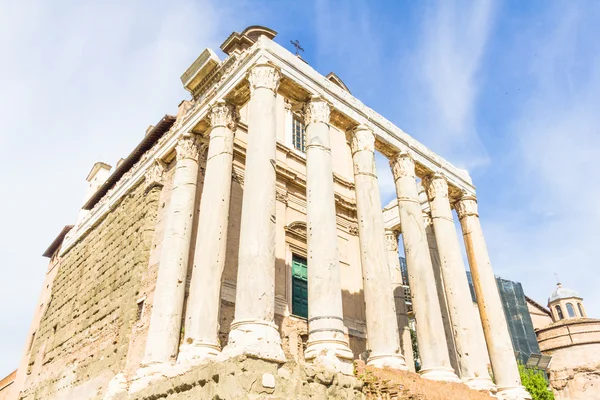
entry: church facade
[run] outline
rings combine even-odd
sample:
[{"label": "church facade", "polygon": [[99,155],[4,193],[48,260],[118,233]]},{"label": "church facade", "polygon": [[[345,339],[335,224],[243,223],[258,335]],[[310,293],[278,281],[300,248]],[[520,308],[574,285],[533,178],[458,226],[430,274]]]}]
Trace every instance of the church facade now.
[{"label": "church facade", "polygon": [[[507,400],[530,398],[521,384],[505,319],[479,220],[475,189],[467,172],[455,167],[360,102],[334,73],[324,76],[272,40],[277,33],[267,28],[254,26],[229,36],[220,47],[227,56],[224,61],[207,48],[181,77],[193,99],[181,102],[176,116],[167,115],[149,129],[137,147],[114,168],[98,162],[88,176],[89,189],[75,225],[62,236],[51,259],[58,265],[43,312],[32,328],[24,360],[17,373],[18,399],[65,399],[126,398],[160,380],[183,374],[191,366],[244,356],[281,364],[287,360],[314,364],[343,375],[352,375],[352,361],[361,357],[374,367],[407,370],[414,365],[401,286],[409,283],[423,378],[464,383],[474,389],[488,390]],[[389,158],[398,199],[382,211],[375,166],[375,150]],[[460,239],[465,244],[479,305],[474,310],[460,250]],[[399,239],[405,249],[409,282],[402,281],[398,256]],[[495,382],[489,375],[487,361],[475,348],[481,335],[485,341]],[[453,337],[447,337],[439,299],[440,292],[446,304]],[[464,236],[460,238],[454,229],[453,208],[457,213]],[[458,359],[451,364],[448,341],[454,344]]]}]

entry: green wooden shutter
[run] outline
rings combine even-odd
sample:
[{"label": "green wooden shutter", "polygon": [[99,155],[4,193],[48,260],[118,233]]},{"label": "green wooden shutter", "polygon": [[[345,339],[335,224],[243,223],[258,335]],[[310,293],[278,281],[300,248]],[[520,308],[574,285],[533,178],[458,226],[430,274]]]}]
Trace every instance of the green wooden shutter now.
[{"label": "green wooden shutter", "polygon": [[294,255],[293,254],[292,265],[292,314],[306,318],[308,317],[308,303],[307,270],[307,262],[304,258]]}]

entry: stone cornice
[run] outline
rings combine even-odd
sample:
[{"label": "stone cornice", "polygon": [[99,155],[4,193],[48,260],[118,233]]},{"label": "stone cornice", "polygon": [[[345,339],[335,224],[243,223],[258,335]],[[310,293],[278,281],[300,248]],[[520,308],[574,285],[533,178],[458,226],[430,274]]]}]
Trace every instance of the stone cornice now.
[{"label": "stone cornice", "polygon": [[417,169],[419,176],[439,170],[447,176],[450,184],[473,195],[475,190],[467,171],[457,168],[429,149],[373,110],[367,107],[352,95],[333,83],[313,69],[313,68],[273,41],[261,37],[253,47],[264,49],[264,53],[274,64],[280,66],[283,77],[288,77],[304,87],[309,92],[321,96],[330,103],[332,107],[354,120],[358,124],[364,124],[372,129],[376,137],[377,149],[388,157],[401,150],[409,151],[418,164]]}]

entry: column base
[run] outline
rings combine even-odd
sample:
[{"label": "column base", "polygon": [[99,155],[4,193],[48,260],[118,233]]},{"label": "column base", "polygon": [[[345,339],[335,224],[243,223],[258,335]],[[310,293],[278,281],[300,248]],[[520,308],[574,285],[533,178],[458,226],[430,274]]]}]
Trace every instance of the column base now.
[{"label": "column base", "polygon": [[408,370],[404,357],[400,354],[386,354],[382,353],[378,354],[373,354],[373,353],[368,356],[367,365],[382,369],[384,368],[388,368],[405,371]]},{"label": "column base", "polygon": [[183,344],[180,348],[177,360],[178,363],[187,362],[195,363],[196,362],[213,359],[221,353],[221,345],[217,343],[211,343],[197,340],[190,343]]},{"label": "column base", "polygon": [[103,397],[103,400],[111,400],[120,394],[128,392],[128,384],[126,376],[123,372],[119,372],[109,381],[106,393]]},{"label": "column base", "polygon": [[228,345],[223,349],[220,357],[228,358],[243,354],[254,357],[283,363],[286,359],[282,348],[280,335],[277,327],[273,322],[255,319],[241,319],[233,322],[230,329]]},{"label": "column base", "polygon": [[323,331],[310,335],[305,353],[305,359],[315,364],[320,365],[325,367],[347,375],[353,375],[353,363],[354,355],[349,348],[348,343],[344,335],[339,332],[331,331]]},{"label": "column base", "polygon": [[490,377],[485,378],[481,377],[476,377],[474,378],[468,378],[464,380],[464,383],[471,389],[479,391],[487,391],[493,393],[495,393],[497,389]]},{"label": "column base", "polygon": [[497,390],[496,397],[501,400],[531,400],[532,397],[526,390],[523,386],[518,386],[516,387],[498,387]]},{"label": "column base", "polygon": [[435,367],[420,369],[419,374],[425,379],[437,381],[455,382],[460,383],[462,382],[456,374],[452,368],[448,367],[438,366],[440,367]]}]

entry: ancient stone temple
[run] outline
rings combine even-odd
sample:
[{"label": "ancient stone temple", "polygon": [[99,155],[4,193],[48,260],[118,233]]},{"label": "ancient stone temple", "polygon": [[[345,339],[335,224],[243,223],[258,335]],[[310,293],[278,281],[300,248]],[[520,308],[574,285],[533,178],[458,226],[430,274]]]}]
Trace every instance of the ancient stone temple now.
[{"label": "ancient stone temple", "polygon": [[[180,79],[192,98],[180,103],[176,116],[166,115],[148,130],[138,146],[114,167],[96,163],[88,177],[90,187],[76,222],[52,249],[58,266],[43,314],[32,330],[24,364],[17,374],[19,399],[263,398],[310,398],[316,392],[331,398],[360,398],[360,385],[353,376],[353,361],[360,358],[376,368],[412,369],[410,335],[406,335],[406,315],[397,299],[398,285],[410,284],[423,379],[463,383],[472,388],[495,392],[502,399],[530,398],[521,382],[478,215],[475,189],[467,171],[456,168],[355,98],[335,73],[324,76],[273,40],[277,32],[255,25],[230,35],[220,47],[227,57],[223,60],[206,48]],[[397,193],[396,205],[384,220],[374,159],[376,150],[389,159]],[[471,300],[459,240],[463,239],[478,301],[479,320]],[[483,332],[495,381],[491,380],[486,360],[474,348],[474,338]],[[446,337],[438,293],[447,302],[453,337]],[[405,250],[409,283],[399,276],[398,244],[401,240]],[[448,339],[454,343],[458,355],[455,369],[449,360]],[[453,209],[462,227],[462,239],[456,234]],[[437,288],[435,274],[440,274],[443,284]]]}]

